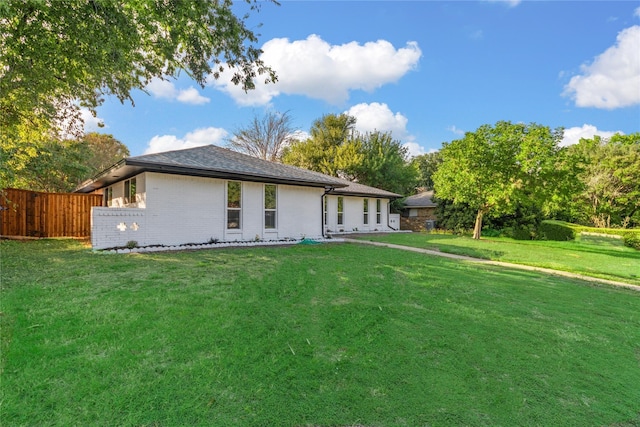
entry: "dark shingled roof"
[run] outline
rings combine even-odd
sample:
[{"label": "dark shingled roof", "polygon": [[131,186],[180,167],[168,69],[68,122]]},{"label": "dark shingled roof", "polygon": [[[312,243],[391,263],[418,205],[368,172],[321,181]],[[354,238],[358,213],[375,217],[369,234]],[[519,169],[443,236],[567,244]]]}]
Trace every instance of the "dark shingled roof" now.
[{"label": "dark shingled roof", "polygon": [[394,193],[388,191],[346,180],[337,178],[335,178],[347,186],[332,189],[329,194],[343,195],[366,196],[388,198],[400,198],[402,195]]},{"label": "dark shingled roof", "polygon": [[374,195],[380,197],[400,197],[399,195],[315,172],[300,168],[260,159],[213,145],[131,157],[122,160],[79,186],[76,192],[90,192],[107,186],[119,181],[146,171],[194,176],[296,185],[330,188],[343,194],[366,195]]},{"label": "dark shingled roof", "polygon": [[404,201],[404,207],[407,208],[434,207],[438,205],[433,202],[432,198],[434,193],[431,189],[430,191],[426,191],[412,196],[407,197]]}]

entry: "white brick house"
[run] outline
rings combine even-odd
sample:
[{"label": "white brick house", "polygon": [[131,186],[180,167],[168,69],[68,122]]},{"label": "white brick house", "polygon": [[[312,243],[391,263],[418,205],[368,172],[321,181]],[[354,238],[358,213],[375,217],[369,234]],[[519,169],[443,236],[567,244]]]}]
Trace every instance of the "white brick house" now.
[{"label": "white brick house", "polygon": [[176,245],[194,243],[320,238],[328,233],[362,231],[389,231],[399,228],[390,223],[389,201],[400,195],[299,168],[254,158],[223,148],[211,145],[203,147],[126,158],[80,186],[75,192],[103,191],[105,206],[92,208],[92,247],[96,249],[124,246],[133,240],[139,246],[162,245]]}]

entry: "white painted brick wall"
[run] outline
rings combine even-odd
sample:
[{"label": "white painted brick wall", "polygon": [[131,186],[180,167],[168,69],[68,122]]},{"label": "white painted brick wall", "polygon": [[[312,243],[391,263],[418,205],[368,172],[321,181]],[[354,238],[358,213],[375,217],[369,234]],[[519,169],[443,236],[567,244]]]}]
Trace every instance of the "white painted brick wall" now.
[{"label": "white painted brick wall", "polygon": [[[145,203],[145,209],[125,208],[101,208],[92,214],[92,244],[95,249],[124,246],[130,241],[136,241],[139,246],[160,245],[178,245],[188,243],[205,243],[212,239],[223,241],[250,241],[259,238],[264,240],[299,239],[303,237],[318,238],[322,236],[321,219],[321,201],[322,189],[296,186],[278,185],[277,198],[277,230],[264,230],[264,183],[242,182],[242,230],[226,230],[226,180],[153,173],[145,173],[143,178],[139,175],[138,180],[145,183],[138,195]],[[135,231],[129,226],[135,222],[139,228]]]},{"label": "white painted brick wall", "polygon": [[136,241],[138,246],[142,246],[147,244],[146,236],[147,230],[145,209],[129,208],[121,208],[93,207],[91,215],[91,240],[93,249],[102,249],[116,247],[126,246],[129,241]]}]

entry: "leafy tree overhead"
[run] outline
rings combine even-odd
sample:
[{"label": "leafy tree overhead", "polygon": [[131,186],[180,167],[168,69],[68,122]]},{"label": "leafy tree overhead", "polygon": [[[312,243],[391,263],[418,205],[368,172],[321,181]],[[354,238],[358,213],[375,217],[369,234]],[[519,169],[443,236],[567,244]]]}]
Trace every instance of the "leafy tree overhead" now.
[{"label": "leafy tree overhead", "polygon": [[465,203],[477,211],[473,237],[479,239],[481,235],[483,216],[487,214],[503,214],[513,212],[517,205],[535,203],[540,205],[556,191],[556,184],[560,178],[556,168],[558,144],[562,136],[562,129],[551,130],[547,127],[535,124],[513,124],[502,120],[494,126],[483,125],[474,132],[468,132],[463,138],[444,145],[441,151],[442,163],[433,176],[436,195],[440,198],[449,199],[456,203]]},{"label": "leafy tree overhead", "polygon": [[235,130],[227,145],[232,149],[252,156],[271,161],[276,161],[280,159],[283,149],[295,141],[295,134],[296,130],[292,124],[292,119],[288,112],[283,113],[273,112],[268,112],[261,118],[254,116],[253,120],[249,126]]},{"label": "leafy tree overhead", "polygon": [[[132,99],[131,90],[142,89],[154,78],[169,78],[184,70],[199,84],[203,86],[209,77],[218,78],[223,71],[232,73],[232,81],[247,90],[254,87],[254,79],[261,75],[267,81],[276,81],[275,73],[259,59],[260,49],[256,48],[257,36],[246,25],[247,16],[235,17],[233,0],[167,1],[142,0],[134,2],[122,0],[105,1],[75,0],[59,1],[5,0],[0,3],[0,129],[0,154],[4,159],[17,153],[13,173],[22,168],[35,150],[20,151],[18,145],[36,140],[48,141],[66,134],[80,136],[79,106],[87,107],[95,113],[95,108],[101,104],[105,95],[114,95],[123,102]],[[255,0],[244,0],[249,10],[254,11],[262,3]]]}]

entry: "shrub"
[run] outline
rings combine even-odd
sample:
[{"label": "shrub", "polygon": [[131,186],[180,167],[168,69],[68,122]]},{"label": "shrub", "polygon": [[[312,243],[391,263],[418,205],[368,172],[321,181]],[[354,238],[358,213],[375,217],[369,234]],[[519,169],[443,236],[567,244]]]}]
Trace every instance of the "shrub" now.
[{"label": "shrub", "polygon": [[574,240],[576,236],[576,232],[572,225],[568,223],[557,221],[542,221],[539,227],[538,234],[540,239],[544,240],[565,241],[570,240]]},{"label": "shrub", "polygon": [[516,240],[531,240],[533,234],[530,228],[526,226],[515,226],[517,227],[512,227],[508,229],[508,233],[506,228],[504,233],[509,237],[510,237]]},{"label": "shrub", "polygon": [[640,250],[640,232],[638,232],[628,231],[623,234],[623,237],[624,245],[633,248],[637,250]]}]

